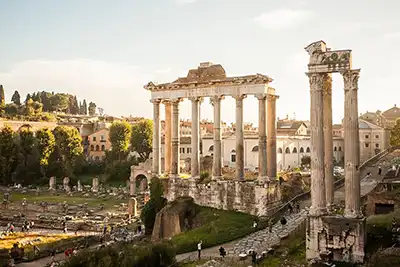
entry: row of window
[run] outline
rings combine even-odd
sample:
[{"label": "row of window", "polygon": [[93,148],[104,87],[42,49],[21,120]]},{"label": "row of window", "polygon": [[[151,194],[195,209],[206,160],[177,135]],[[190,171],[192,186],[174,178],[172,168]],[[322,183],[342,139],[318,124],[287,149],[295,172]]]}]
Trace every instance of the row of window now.
[{"label": "row of window", "polygon": [[191,151],[191,147],[186,147],[188,148],[182,147],[180,147],[180,152],[181,154],[185,154],[185,150],[187,154],[189,154],[193,151]]},{"label": "row of window", "polygon": [[[298,153],[297,149],[295,146],[292,151],[292,153],[289,148],[286,148],[285,151],[286,154],[294,153]],[[310,147],[307,147],[305,152],[304,152],[304,148],[302,146],[299,151],[299,153],[310,153],[311,152]],[[342,151],[342,150],[341,146],[337,147],[335,145],[334,150],[335,151]],[[282,148],[278,148],[278,153],[280,154],[284,153],[283,152]]]},{"label": "row of window", "polygon": [[[101,142],[105,142],[106,140],[104,135],[100,135],[100,140]],[[95,143],[97,139],[97,137],[95,136],[93,136],[92,139]]]},{"label": "row of window", "polygon": [[[364,145],[367,149],[368,148],[370,144],[369,143],[365,143]],[[380,148],[380,146],[377,142],[375,145],[375,148]]]},{"label": "row of window", "polygon": [[[93,146],[95,145],[91,145],[90,148],[91,151],[100,151],[100,147],[99,145]],[[105,151],[105,145],[101,145],[101,151]]]},{"label": "row of window", "polygon": [[[371,137],[369,135],[365,135],[365,139],[369,139]],[[379,135],[375,135],[375,138],[378,139],[381,137]]]}]

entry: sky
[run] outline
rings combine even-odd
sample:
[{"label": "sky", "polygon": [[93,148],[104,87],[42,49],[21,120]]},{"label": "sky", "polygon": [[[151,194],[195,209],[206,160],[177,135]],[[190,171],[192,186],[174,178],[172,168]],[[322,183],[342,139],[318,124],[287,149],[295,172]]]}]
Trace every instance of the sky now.
[{"label": "sky", "polygon": [[[400,1],[390,0],[338,0],[334,1],[312,0],[88,0],[55,1],[51,0],[0,0],[0,84],[4,85],[7,101],[16,89],[24,96],[29,92],[43,90],[76,94],[78,98],[93,101],[109,115],[152,117],[151,94],[142,87],[150,81],[169,82],[186,75],[188,70],[208,61],[222,65],[229,76],[263,73],[273,78],[272,86],[280,97],[277,103],[277,116],[308,120],[310,111],[310,99],[307,72],[308,55],[303,48],[315,41],[324,40],[332,50],[352,49],[353,68],[361,68],[359,84],[359,112],[385,110],[393,107],[400,95],[398,84],[400,54],[397,49],[400,38]],[[333,76],[333,118],[336,123],[341,121],[344,112],[343,81],[340,73]],[[258,117],[257,99],[249,95],[244,102],[244,120],[257,125]],[[235,120],[235,104],[233,98],[227,97],[222,104],[222,120],[229,123]],[[206,101],[202,104],[201,113],[202,119],[212,119],[212,106]],[[181,117],[189,119],[191,112],[189,100],[181,103]]]}]

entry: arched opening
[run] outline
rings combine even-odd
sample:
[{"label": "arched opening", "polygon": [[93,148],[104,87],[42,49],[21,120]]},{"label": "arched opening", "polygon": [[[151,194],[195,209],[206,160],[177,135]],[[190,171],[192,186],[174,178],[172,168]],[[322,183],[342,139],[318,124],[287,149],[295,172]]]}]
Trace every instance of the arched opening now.
[{"label": "arched opening", "polygon": [[287,154],[290,154],[290,149],[287,147],[285,150],[286,155]]},{"label": "arched opening", "polygon": [[101,147],[101,151],[105,151],[105,145],[102,145]]},{"label": "arched opening", "polygon": [[295,146],[292,151],[292,153],[297,153],[297,148]]},{"label": "arched opening", "polygon": [[334,150],[335,151],[337,151],[337,147],[335,145]]},{"label": "arched opening", "polygon": [[304,153],[304,148],[302,146],[300,149],[300,153]]},{"label": "arched opening", "polygon": [[311,152],[310,147],[307,147],[306,152],[306,153],[310,153]]},{"label": "arched opening", "polygon": [[209,152],[213,152],[213,145],[211,145],[208,150]]},{"label": "arched opening", "polygon": [[136,188],[139,188],[139,191],[142,192],[147,191],[148,189],[148,181],[147,177],[143,174],[140,174],[136,176],[135,180]]},{"label": "arched opening", "polygon": [[90,147],[91,151],[94,151],[94,145],[91,145]]},{"label": "arched opening", "polygon": [[339,145],[338,151],[342,151],[341,145],[340,147]]},{"label": "arched opening", "polygon": [[96,151],[99,151],[100,149],[99,145],[96,145]]},{"label": "arched opening", "polygon": [[281,154],[283,153],[282,148],[278,148],[278,153]]},{"label": "arched opening", "polygon": [[234,163],[236,162],[236,151],[233,149],[231,152],[231,162]]},{"label": "arched opening", "polygon": [[259,149],[258,145],[257,145],[253,147],[251,151],[254,152],[258,152],[259,150]]}]

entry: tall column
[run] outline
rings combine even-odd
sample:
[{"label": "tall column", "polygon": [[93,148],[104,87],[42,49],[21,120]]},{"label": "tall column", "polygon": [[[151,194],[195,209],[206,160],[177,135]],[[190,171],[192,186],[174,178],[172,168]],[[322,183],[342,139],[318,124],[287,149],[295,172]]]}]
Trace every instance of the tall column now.
[{"label": "tall column", "polygon": [[239,180],[244,180],[244,135],[243,112],[243,99],[247,96],[243,95],[235,95],[234,97],[236,100],[236,124],[235,128],[236,142],[236,179]]},{"label": "tall column", "polygon": [[180,99],[176,99],[172,100],[172,153],[171,175],[175,178],[179,177],[180,171],[180,130],[179,105]]},{"label": "tall column", "polygon": [[152,169],[153,175],[159,176],[160,172],[160,136],[160,102],[162,102],[158,99],[152,99],[151,101],[153,104],[153,154]]},{"label": "tall column", "polygon": [[359,169],[360,159],[359,131],[358,112],[358,82],[360,70],[350,70],[342,73],[344,80],[345,105],[344,110],[344,146],[345,168],[345,217],[352,218],[362,216],[360,201],[360,173]]},{"label": "tall column", "polygon": [[164,156],[164,170],[166,174],[170,174],[171,172],[172,158],[172,126],[172,111],[171,102],[170,100],[166,100],[165,102],[164,100],[165,108],[165,130],[164,149],[165,147]]},{"label": "tall column", "polygon": [[276,95],[268,94],[267,97],[267,107],[268,111],[267,122],[267,176],[270,178],[276,179],[277,174],[277,170],[276,141],[276,100],[280,97]]},{"label": "tall column", "polygon": [[259,179],[262,180],[267,180],[268,175],[267,172],[267,130],[266,125],[267,119],[266,108],[266,97],[268,97],[264,94],[259,94],[261,95],[257,95],[257,97],[259,104],[259,112],[258,117],[259,115],[258,130],[259,134],[258,143],[258,163]]},{"label": "tall column", "polygon": [[324,76],[327,74],[313,73],[307,73],[309,78],[311,103],[310,116],[311,140],[311,202],[310,215],[317,216],[322,215],[326,213],[326,204],[324,172],[324,145],[323,100]]},{"label": "tall column", "polygon": [[192,116],[191,137],[191,171],[191,176],[194,177],[199,177],[200,173],[200,152],[199,154],[200,146],[200,141],[199,134],[200,136],[199,125],[199,98],[195,97],[191,98],[190,98],[192,106]]},{"label": "tall column", "polygon": [[329,211],[334,201],[334,189],[333,166],[333,141],[332,118],[332,78],[331,74],[324,75],[323,102],[324,140],[325,145],[324,148],[324,154],[325,176],[326,198],[326,204]]},{"label": "tall column", "polygon": [[222,135],[221,130],[221,102],[222,96],[213,96],[211,99],[214,111],[214,119],[213,132],[214,136],[213,145],[213,170],[212,175],[213,179],[221,178],[222,176],[222,156],[221,139]]}]

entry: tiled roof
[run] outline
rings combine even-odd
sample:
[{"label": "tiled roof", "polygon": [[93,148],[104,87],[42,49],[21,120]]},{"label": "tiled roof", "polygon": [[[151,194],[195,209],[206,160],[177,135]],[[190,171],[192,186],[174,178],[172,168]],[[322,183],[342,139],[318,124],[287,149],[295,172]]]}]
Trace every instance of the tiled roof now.
[{"label": "tiled roof", "polygon": [[395,106],[383,112],[382,115],[387,118],[396,118],[400,117],[400,108],[395,105]]}]

